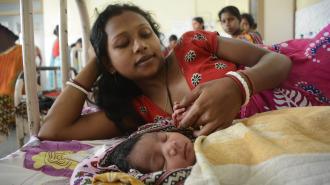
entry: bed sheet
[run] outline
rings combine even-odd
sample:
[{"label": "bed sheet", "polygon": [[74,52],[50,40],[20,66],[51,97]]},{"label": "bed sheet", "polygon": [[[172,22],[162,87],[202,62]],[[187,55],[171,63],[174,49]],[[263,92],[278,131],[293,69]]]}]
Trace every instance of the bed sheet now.
[{"label": "bed sheet", "polygon": [[35,137],[31,137],[28,143],[15,152],[1,159],[0,160],[0,184],[13,185],[39,185],[43,184],[54,185],[58,185],[69,184],[69,180],[72,173],[77,164],[86,158],[96,155],[105,151],[105,149],[122,139],[118,138],[107,140],[81,141],[64,141],[60,142],[56,141],[41,141]]}]

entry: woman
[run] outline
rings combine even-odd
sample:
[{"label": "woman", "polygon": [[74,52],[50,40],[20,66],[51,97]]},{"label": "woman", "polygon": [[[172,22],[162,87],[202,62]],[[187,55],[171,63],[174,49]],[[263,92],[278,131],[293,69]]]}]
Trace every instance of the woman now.
[{"label": "woman", "polygon": [[244,33],[249,33],[253,38],[253,40],[257,40],[259,42],[257,43],[262,43],[262,38],[259,32],[256,31],[257,27],[257,25],[254,20],[254,19],[251,15],[247,13],[243,13],[241,16],[241,22],[240,26]]},{"label": "woman", "polygon": [[[195,135],[202,135],[210,133],[217,129],[227,127],[238,114],[244,101],[242,116],[248,116],[257,112],[277,108],[264,99],[258,96],[260,102],[255,103],[254,98],[261,91],[273,92],[273,88],[278,87],[288,76],[292,64],[288,57],[238,40],[218,37],[217,33],[202,31],[185,33],[171,54],[164,58],[161,51],[161,43],[159,39],[159,27],[148,14],[136,6],[115,4],[107,7],[99,16],[92,29],[91,41],[95,51],[97,59],[91,60],[85,68],[71,81],[58,98],[50,110],[39,133],[39,138],[54,140],[85,139],[100,139],[116,137],[135,130],[139,125],[164,119],[170,119],[174,102],[179,102],[176,108],[188,111],[178,125],[185,127],[204,127],[199,131],[195,132]],[[96,102],[102,111],[81,116],[81,111],[89,90],[98,78],[97,85]],[[244,65],[250,67],[235,74],[225,74],[231,71],[237,71],[237,65]],[[309,101],[314,105],[323,105],[310,97]],[[329,96],[330,88],[325,85],[325,91]],[[261,104],[269,109],[258,109]],[[299,93],[308,94],[300,88]],[[307,76],[312,79],[312,74]]]},{"label": "woman", "polygon": [[22,49],[21,45],[15,44],[19,37],[6,27],[0,24],[0,36],[1,40],[0,49],[0,135],[8,135],[10,126],[15,125],[15,118],[14,113],[15,109],[14,104],[14,99],[15,83],[19,74],[23,69],[23,64]]},{"label": "woman", "polygon": [[227,34],[231,35],[232,38],[235,38],[243,40],[251,43],[258,44],[262,44],[262,40],[255,40],[253,36],[250,34],[242,31],[240,27],[241,21],[241,16],[239,10],[234,6],[228,6],[226,7],[225,7],[219,11],[218,16],[222,27]]},{"label": "woman", "polygon": [[199,30],[205,30],[204,21],[202,17],[194,17],[192,21],[192,26],[194,31]]}]

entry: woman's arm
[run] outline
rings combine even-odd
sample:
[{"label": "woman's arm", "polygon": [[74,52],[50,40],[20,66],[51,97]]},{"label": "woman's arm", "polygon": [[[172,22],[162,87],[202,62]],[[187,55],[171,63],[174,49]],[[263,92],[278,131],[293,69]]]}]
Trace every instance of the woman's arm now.
[{"label": "woman's arm", "polygon": [[[240,110],[242,103],[242,95],[240,90],[231,78],[220,78],[222,79],[213,80],[203,84],[198,85],[193,91],[180,102],[179,108],[192,106],[185,114],[179,125],[182,127],[190,127],[199,128],[199,126],[204,126],[201,130],[195,132],[195,135],[207,135],[220,128],[224,128],[230,125]],[[283,55],[271,52],[248,43],[236,39],[220,38],[218,40],[218,45],[217,54],[221,59],[233,62],[234,63],[251,67],[243,71],[249,76],[255,87],[255,93],[266,89],[274,88],[286,79],[291,67],[291,62],[289,58]]]},{"label": "woman's arm", "polygon": [[[54,140],[70,140],[74,139],[78,140],[95,139],[102,139],[114,137],[120,135],[121,133],[112,121],[108,119],[103,111],[82,116],[81,117],[81,112],[86,99],[86,95],[75,88],[68,85],[57,98],[47,115],[38,135],[41,139]],[[99,74],[95,58],[93,58],[81,72],[74,79],[87,88],[93,87],[92,86]]]},{"label": "woman's arm", "polygon": [[249,67],[243,71],[250,77],[254,84],[256,92],[262,91],[262,90],[274,88],[287,78],[287,74],[288,75],[291,68],[291,60],[287,56],[264,49],[253,44],[248,43],[241,41],[237,39],[232,39],[221,37],[219,37],[218,44],[217,54],[219,57],[221,59],[229,61]]}]

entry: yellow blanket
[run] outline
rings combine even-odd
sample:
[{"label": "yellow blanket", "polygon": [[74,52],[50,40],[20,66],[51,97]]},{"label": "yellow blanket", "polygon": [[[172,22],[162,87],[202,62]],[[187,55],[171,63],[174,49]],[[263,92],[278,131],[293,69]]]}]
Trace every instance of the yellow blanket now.
[{"label": "yellow blanket", "polygon": [[132,176],[129,175],[125,173],[117,172],[108,172],[106,173],[98,174],[93,177],[93,181],[92,184],[95,185],[145,185],[141,181]]},{"label": "yellow blanket", "polygon": [[298,108],[281,110],[264,113],[240,121],[234,125],[224,130],[218,131],[206,137],[204,136],[197,138],[194,146],[196,153],[197,162],[193,168],[191,174],[187,179],[185,184],[252,184],[312,184],[324,184],[324,182],[330,182],[330,107],[307,107],[303,108]]}]

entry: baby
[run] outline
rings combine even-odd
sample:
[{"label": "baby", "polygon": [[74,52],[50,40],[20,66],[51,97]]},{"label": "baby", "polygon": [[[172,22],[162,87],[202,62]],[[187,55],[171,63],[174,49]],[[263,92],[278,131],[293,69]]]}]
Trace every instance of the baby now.
[{"label": "baby", "polygon": [[143,173],[148,173],[165,170],[171,170],[188,167],[193,165],[196,161],[195,154],[193,146],[193,142],[186,136],[178,132],[153,132],[147,133],[134,137],[128,139],[116,147],[112,153],[110,158],[108,162],[117,166],[123,171],[128,172],[130,168],[136,169]]}]

